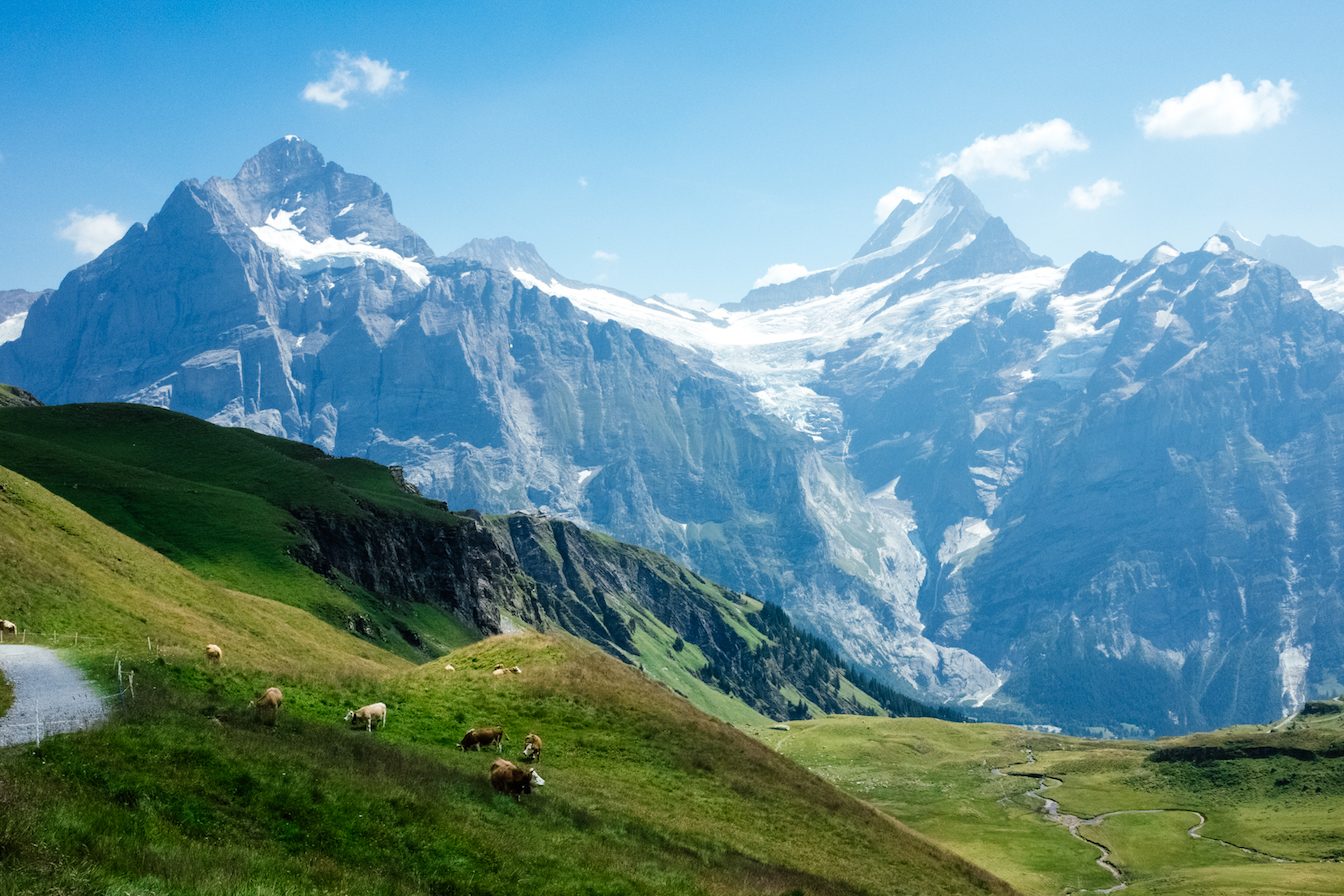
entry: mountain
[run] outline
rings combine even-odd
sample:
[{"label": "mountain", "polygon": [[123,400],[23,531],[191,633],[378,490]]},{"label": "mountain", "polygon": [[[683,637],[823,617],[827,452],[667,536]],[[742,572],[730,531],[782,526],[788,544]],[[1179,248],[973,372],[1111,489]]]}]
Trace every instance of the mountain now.
[{"label": "mountain", "polygon": [[735,590],[805,613],[804,624],[837,645],[865,671],[944,698],[993,687],[994,675],[959,648],[941,648],[924,638],[912,601],[922,563],[901,526],[872,511],[848,470],[823,458],[812,436],[778,416],[772,403],[704,353],[575,305],[717,328],[714,318],[560,279],[528,246],[500,240],[471,243],[453,256],[439,257],[392,217],[391,199],[369,179],[348,174],[298,138],[284,138],[244,164],[235,179],[181,182],[158,214],[66,279],[31,315],[20,339],[0,347],[0,375],[50,403],[129,400],[311,444],[326,452],[399,465],[424,494],[462,510],[545,512],[662,553]]},{"label": "mountain", "polygon": [[1260,244],[1252,243],[1230,224],[1225,222],[1218,232],[1218,236],[1226,238],[1235,249],[1254,258],[1268,260],[1287,268],[1298,279],[1304,281],[1317,281],[1332,278],[1344,267],[1344,247],[1336,246],[1318,247],[1296,236],[1267,235]]},{"label": "mountain", "polygon": [[183,182],[158,214],[35,304],[21,338],[0,347],[0,374],[47,402],[133,400],[307,442],[329,452],[399,465],[424,494],[462,510],[544,513],[653,549],[734,590],[776,603],[864,672],[928,699],[957,703],[980,715],[1094,733],[1163,734],[1276,716],[1344,680],[1338,577],[1341,323],[1283,268],[1240,252],[1224,237],[1188,253],[1162,242],[1136,262],[1090,253],[1064,269],[1033,253],[956,178],[943,178],[921,203],[903,202],[849,260],[704,315],[563,278],[525,243],[480,240],[439,258],[392,218],[390,200],[371,181],[346,174],[297,139],[265,148],[230,181]]},{"label": "mountain", "polygon": [[[1167,734],[1282,715],[1314,694],[1329,696],[1344,672],[1337,564],[1340,524],[1340,316],[1323,308],[1284,268],[1248,257],[1217,237],[1192,254],[1162,243],[1133,263],[1090,252],[1066,269],[1011,262],[998,270],[963,253],[926,268],[838,291],[828,276],[804,278],[789,296],[756,294],[710,326],[630,313],[621,319],[688,347],[697,347],[746,380],[760,397],[863,483],[867,507],[907,534],[922,562],[911,566],[907,607],[939,648],[959,647],[996,676],[990,686],[962,697],[989,715],[1058,725],[1079,733]],[[917,217],[918,207],[901,206],[859,254],[888,243]],[[791,610],[814,627],[826,624],[801,605]],[[957,219],[934,193],[940,223]],[[998,239],[968,242],[1017,248],[1001,231]]]},{"label": "mountain", "polygon": [[1050,266],[1050,259],[1032,254],[1026,245],[1013,236],[1001,219],[990,217],[979,200],[957,176],[945,175],[919,204],[904,199],[849,262],[802,276],[786,283],[753,288],[739,303],[723,306],[730,311],[761,311],[824,295],[831,295],[879,283],[886,284],[887,296],[894,298],[941,282],[993,273],[1014,273],[1031,267]]},{"label": "mountain", "polygon": [[1219,236],[1227,239],[1234,248],[1252,257],[1271,261],[1285,267],[1308,288],[1322,305],[1335,311],[1344,311],[1344,247],[1336,246],[1318,247],[1298,237],[1267,235],[1259,245],[1247,239],[1230,224],[1225,222],[1218,232]]}]

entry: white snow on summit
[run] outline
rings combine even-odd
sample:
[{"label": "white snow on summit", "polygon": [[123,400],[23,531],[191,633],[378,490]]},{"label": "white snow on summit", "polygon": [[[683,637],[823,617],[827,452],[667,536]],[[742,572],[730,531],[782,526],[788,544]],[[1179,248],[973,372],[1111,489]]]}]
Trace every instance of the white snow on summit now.
[{"label": "white snow on summit", "polygon": [[250,228],[261,241],[278,252],[287,265],[305,275],[326,269],[343,269],[356,267],[367,261],[378,262],[398,269],[421,290],[429,284],[430,276],[427,267],[390,249],[365,243],[365,233],[344,240],[329,236],[318,242],[307,240],[301,229],[293,223],[293,218],[300,216],[306,209],[300,208],[292,212],[274,209],[262,226]]}]

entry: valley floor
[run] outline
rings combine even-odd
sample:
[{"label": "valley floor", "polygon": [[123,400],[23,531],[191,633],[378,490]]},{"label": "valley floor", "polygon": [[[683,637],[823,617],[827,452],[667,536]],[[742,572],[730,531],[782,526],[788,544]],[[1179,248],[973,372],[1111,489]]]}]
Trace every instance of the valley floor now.
[{"label": "valley floor", "polygon": [[[1339,894],[1344,885],[1344,758],[1293,758],[1338,751],[1338,736],[1320,731],[1283,732],[1286,751],[1261,758],[1214,758],[1196,762],[1151,760],[1156,751],[1191,739],[1138,742],[1094,741],[1036,733],[1003,725],[956,725],[928,719],[830,718],[791,723],[789,732],[764,729],[755,733],[790,758],[1025,892],[1043,895],[1122,891],[1128,894]],[[1218,735],[1228,742],[1261,736],[1265,729],[1234,729],[1196,737],[1203,746]],[[1321,751],[1322,737],[1335,746]]]}]

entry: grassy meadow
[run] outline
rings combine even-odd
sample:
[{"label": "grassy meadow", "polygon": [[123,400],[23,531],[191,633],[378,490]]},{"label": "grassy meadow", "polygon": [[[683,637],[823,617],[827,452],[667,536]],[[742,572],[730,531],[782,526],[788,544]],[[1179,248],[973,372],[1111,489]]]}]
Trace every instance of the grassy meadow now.
[{"label": "grassy meadow", "polygon": [[[31,641],[59,646],[105,692],[116,690],[116,665],[135,673],[135,695],[101,729],[0,749],[0,894],[576,893],[1012,893],[1012,888],[676,695],[669,688],[582,642],[524,632],[478,641],[419,666],[338,630],[301,609],[207,581],[94,519],[21,475],[0,468],[0,613],[22,620]],[[524,735],[535,730],[547,743],[539,769],[547,784],[518,803],[489,789],[490,753],[462,753],[454,747],[467,727],[504,725],[504,754],[519,761]],[[388,726],[373,733],[352,730],[341,720],[346,709],[379,699],[388,704]],[[247,702],[270,684],[283,688],[286,702],[274,727],[255,720]],[[224,661],[210,664],[201,649],[208,640],[224,647]],[[523,668],[522,675],[493,675],[496,663]]]},{"label": "grassy meadow", "polygon": [[[366,503],[451,526],[455,520],[435,503],[402,492],[382,465],[356,458],[332,458],[313,447],[240,429],[223,428],[180,414],[129,404],[87,404],[38,408],[0,407],[0,458],[13,471],[36,480],[106,524],[149,547],[202,578],[296,607],[338,626],[359,615],[371,620],[387,637],[381,644],[405,659],[420,662],[475,638],[453,615],[422,605],[396,606],[367,593],[346,579],[329,580],[305,567],[290,555],[302,545],[288,510],[305,508],[339,517],[361,517]],[[419,632],[424,648],[407,643],[398,632],[407,625]]]},{"label": "grassy meadow", "polygon": [[[845,790],[885,810],[926,836],[1030,894],[1058,894],[1110,888],[1121,882],[1095,863],[1101,849],[1072,836],[1067,827],[1043,814],[1044,796],[1059,802],[1058,812],[1084,819],[1116,811],[1145,812],[1115,816],[1078,828],[1080,836],[1106,847],[1130,894],[1336,894],[1344,892],[1344,756],[1318,758],[1321,753],[1344,751],[1329,716],[1319,725],[1269,733],[1261,726],[1151,742],[1092,741],[991,724],[955,725],[930,719],[832,717],[792,723],[788,732],[760,728],[756,734],[787,756]],[[1245,753],[1271,746],[1319,756],[1311,760],[1284,755],[1153,762],[1154,751],[1201,745]],[[1187,833],[1205,818],[1198,840]]]}]

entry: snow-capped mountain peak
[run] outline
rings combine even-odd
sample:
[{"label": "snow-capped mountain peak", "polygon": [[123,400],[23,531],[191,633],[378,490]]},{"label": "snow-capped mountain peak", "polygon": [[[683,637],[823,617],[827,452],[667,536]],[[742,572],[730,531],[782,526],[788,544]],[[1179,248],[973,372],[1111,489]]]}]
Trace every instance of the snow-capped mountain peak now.
[{"label": "snow-capped mountain peak", "polygon": [[[725,306],[729,311],[766,310],[815,298],[883,284],[885,291],[873,294],[875,298],[896,297],[951,279],[1017,272],[1034,266],[1051,265],[1050,259],[1033,255],[1025,244],[1015,238],[1001,219],[992,218],[972,191],[956,177],[949,175],[941,179],[920,203],[902,201],[851,260],[780,284],[765,285],[751,290],[741,302]],[[990,246],[978,245],[982,232],[994,236]],[[940,267],[969,254],[959,266],[940,271]]]},{"label": "snow-capped mountain peak", "polygon": [[978,198],[962,181],[952,175],[947,175],[939,181],[919,204],[904,199],[853,257],[857,259],[887,250],[898,250],[910,245],[936,229],[944,232],[950,228],[957,230],[957,241],[978,231],[989,217]]}]

